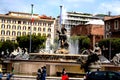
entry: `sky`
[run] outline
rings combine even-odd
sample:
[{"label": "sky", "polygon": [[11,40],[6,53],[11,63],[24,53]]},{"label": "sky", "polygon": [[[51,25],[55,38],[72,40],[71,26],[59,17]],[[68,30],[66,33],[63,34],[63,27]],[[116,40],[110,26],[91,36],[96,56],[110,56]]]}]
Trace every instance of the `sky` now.
[{"label": "sky", "polygon": [[42,15],[44,14],[48,16],[51,16],[56,18],[60,13],[60,5],[64,6],[64,8],[65,8],[67,12],[73,12],[71,11],[76,12],[84,13],[97,14],[108,14],[109,10],[111,13],[111,15],[120,15],[120,0],[0,0],[0,14],[5,14],[9,12],[9,11],[20,12],[31,13],[31,4],[35,5],[33,7],[33,13],[36,14]]}]

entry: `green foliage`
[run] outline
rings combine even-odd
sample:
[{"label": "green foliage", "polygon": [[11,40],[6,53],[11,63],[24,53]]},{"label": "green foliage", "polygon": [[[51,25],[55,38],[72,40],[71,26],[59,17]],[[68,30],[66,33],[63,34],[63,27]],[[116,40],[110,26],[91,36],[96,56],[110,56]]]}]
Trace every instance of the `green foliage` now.
[{"label": "green foliage", "polygon": [[75,42],[77,40],[79,40],[79,49],[80,47],[79,51],[80,49],[80,54],[83,50],[91,48],[90,47],[90,38],[86,36],[71,36],[73,37],[69,38]]},{"label": "green foliage", "polygon": [[[108,38],[110,39],[104,39],[99,42],[99,46],[100,46],[102,50],[104,45],[104,49],[107,51],[103,53],[104,55],[105,53],[106,57],[110,54],[108,54],[110,49],[110,43],[111,45],[111,50],[112,58],[116,53],[120,53],[120,38],[110,38],[112,39]],[[108,55],[106,55],[106,54],[107,54]]]},{"label": "green foliage", "polygon": [[70,39],[74,41],[79,39],[81,37],[79,36],[71,36]]},{"label": "green foliage", "polygon": [[100,41],[99,40],[99,45],[102,49],[102,45],[103,46],[106,48],[110,47],[109,46],[110,39],[104,39]]},{"label": "green foliage", "polygon": [[[41,48],[44,48],[45,46],[46,37],[45,36],[37,35],[39,36],[33,35],[31,37],[31,51],[34,52],[38,51],[40,47]],[[27,36],[23,36],[17,37],[17,41],[20,47],[23,48],[27,48],[29,51],[30,41],[30,36],[28,34]]]},{"label": "green foliage", "polygon": [[[18,44],[16,43],[11,42],[13,41],[3,41],[5,42],[0,42],[0,54],[3,50],[4,52],[5,53],[3,54],[8,55],[12,52],[13,52],[13,50],[17,48]],[[7,52],[8,50],[9,54]]]},{"label": "green foliage", "polygon": [[89,49],[90,47],[90,38],[89,38],[86,36],[80,36],[79,39],[79,46],[81,50],[82,51],[86,49]]}]

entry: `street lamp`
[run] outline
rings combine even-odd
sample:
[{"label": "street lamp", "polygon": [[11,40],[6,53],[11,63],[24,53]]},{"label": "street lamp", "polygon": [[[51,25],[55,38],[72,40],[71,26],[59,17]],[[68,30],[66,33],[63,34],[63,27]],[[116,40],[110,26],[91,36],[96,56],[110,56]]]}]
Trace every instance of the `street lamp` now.
[{"label": "street lamp", "polygon": [[[31,37],[32,33],[32,23],[31,21],[30,33],[30,44],[29,49],[29,53],[31,53],[32,40],[32,35]],[[33,4],[31,4],[31,15],[32,13],[31,17],[33,17]],[[32,20],[32,19],[31,18],[31,20]]]},{"label": "street lamp", "polygon": [[111,60],[111,32],[109,32],[109,39],[110,37],[109,44],[109,60]]},{"label": "street lamp", "polygon": [[62,21],[62,5],[60,5],[60,28],[61,30],[62,23],[63,19]]}]

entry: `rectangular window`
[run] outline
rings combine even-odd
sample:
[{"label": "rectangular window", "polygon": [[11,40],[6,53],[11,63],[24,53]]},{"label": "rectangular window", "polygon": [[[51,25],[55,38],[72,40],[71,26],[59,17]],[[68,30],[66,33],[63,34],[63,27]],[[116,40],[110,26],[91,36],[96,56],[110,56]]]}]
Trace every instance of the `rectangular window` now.
[{"label": "rectangular window", "polygon": [[32,27],[28,27],[28,30],[32,29],[30,28]]},{"label": "rectangular window", "polygon": [[114,29],[117,30],[119,29],[119,22],[120,21],[116,20],[114,22]]},{"label": "rectangular window", "polygon": [[17,21],[13,20],[12,23],[16,24],[16,22]]},{"label": "rectangular window", "polygon": [[2,23],[5,23],[5,19],[2,19]]},{"label": "rectangular window", "polygon": [[7,20],[7,23],[11,23],[11,20]]},{"label": "rectangular window", "polygon": [[23,24],[26,24],[26,21],[23,21]]},{"label": "rectangular window", "polygon": [[34,27],[34,31],[36,31],[36,27]]},{"label": "rectangular window", "polygon": [[105,29],[106,27],[106,31],[109,31],[111,27],[110,26],[110,22],[106,22]]},{"label": "rectangular window", "polygon": [[21,21],[18,21],[18,24],[21,24]]},{"label": "rectangular window", "polygon": [[44,33],[45,32],[45,28],[43,28]]}]

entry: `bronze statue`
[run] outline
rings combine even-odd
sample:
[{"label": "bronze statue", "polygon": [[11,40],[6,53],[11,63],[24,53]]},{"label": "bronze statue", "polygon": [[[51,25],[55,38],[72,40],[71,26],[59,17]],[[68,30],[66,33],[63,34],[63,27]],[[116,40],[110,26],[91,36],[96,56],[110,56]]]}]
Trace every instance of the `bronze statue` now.
[{"label": "bronze statue", "polygon": [[65,48],[68,49],[69,45],[67,42],[67,37],[66,33],[67,31],[64,24],[63,26],[62,24],[61,33],[58,29],[57,32],[59,36],[58,42],[59,41],[60,42],[60,46],[61,48]]}]

